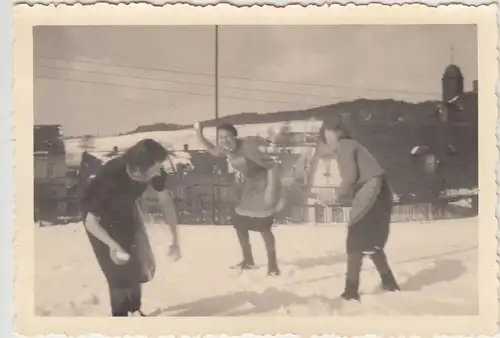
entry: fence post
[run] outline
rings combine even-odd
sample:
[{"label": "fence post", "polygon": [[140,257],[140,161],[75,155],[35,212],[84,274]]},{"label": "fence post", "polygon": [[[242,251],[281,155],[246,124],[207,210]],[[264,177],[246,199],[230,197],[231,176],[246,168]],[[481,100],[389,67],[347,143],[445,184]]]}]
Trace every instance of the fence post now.
[{"label": "fence post", "polygon": [[210,181],[211,183],[211,194],[212,204],[211,202],[212,208],[212,220],[214,225],[217,225],[216,218],[216,208],[215,201],[216,203],[215,190],[215,182],[214,184],[213,179],[212,176]]},{"label": "fence post", "polygon": [[314,205],[315,201],[313,198],[307,198],[307,221],[316,224],[317,220],[316,218],[317,214],[315,204]]}]

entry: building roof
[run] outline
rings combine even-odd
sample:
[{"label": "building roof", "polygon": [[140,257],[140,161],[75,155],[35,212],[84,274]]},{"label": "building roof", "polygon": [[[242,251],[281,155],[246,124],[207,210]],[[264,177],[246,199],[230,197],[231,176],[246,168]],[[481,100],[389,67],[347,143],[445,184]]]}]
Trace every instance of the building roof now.
[{"label": "building roof", "polygon": [[463,78],[463,76],[461,70],[457,65],[451,64],[445,70],[444,75],[443,73],[443,78]]}]

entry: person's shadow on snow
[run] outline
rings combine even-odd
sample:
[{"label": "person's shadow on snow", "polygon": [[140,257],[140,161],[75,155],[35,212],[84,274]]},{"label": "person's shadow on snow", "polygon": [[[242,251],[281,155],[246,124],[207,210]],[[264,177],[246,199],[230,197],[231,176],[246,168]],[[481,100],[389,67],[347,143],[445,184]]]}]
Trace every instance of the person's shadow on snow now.
[{"label": "person's shadow on snow", "polygon": [[[231,294],[221,295],[203,299],[196,301],[173,306],[153,312],[148,316],[158,316],[168,313],[169,316],[213,316],[223,314],[226,316],[236,316],[257,315],[260,313],[274,311],[283,307],[288,312],[285,308],[295,305],[307,305],[315,301],[326,305],[330,313],[335,309],[340,308],[341,304],[340,299],[332,299],[319,295],[315,295],[304,297],[298,296],[292,293],[284,291],[280,291],[274,288],[268,288],[263,293],[259,293],[251,291],[241,291]],[[249,309],[233,310],[234,308],[248,304],[252,307]]]},{"label": "person's shadow on snow", "polygon": [[404,283],[400,285],[402,290],[417,291],[421,290],[423,287],[432,285],[437,283],[453,281],[461,277],[467,270],[466,266],[461,261],[453,259],[440,259],[435,261],[433,267],[417,272],[416,274],[408,278]]},{"label": "person's shadow on snow", "polygon": [[326,255],[318,257],[304,258],[299,259],[289,262],[282,262],[285,264],[289,264],[294,266],[300,269],[316,268],[320,266],[325,266],[330,267],[337,264],[345,263],[347,259],[347,255],[343,253],[332,252]]}]

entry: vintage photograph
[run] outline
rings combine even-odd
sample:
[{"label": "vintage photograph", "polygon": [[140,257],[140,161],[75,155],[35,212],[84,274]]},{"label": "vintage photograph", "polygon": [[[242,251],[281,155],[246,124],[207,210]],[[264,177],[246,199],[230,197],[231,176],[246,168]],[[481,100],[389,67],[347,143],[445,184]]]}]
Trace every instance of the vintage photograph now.
[{"label": "vintage photograph", "polygon": [[34,121],[33,133],[35,258],[35,311],[37,316],[197,316],[340,316],[379,315],[415,316],[432,315],[478,315],[478,92],[478,45],[476,25],[406,25],[232,26],[228,25],[176,26],[36,26],[33,31]]}]

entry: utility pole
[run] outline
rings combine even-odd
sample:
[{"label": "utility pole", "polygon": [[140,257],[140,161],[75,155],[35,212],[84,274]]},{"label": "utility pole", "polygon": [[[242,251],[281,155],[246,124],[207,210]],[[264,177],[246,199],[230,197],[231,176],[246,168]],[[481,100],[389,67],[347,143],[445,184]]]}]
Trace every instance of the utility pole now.
[{"label": "utility pole", "polygon": [[219,99],[218,90],[219,84],[218,86],[219,78],[219,56],[218,31],[218,25],[215,25],[215,111],[216,133],[216,144],[218,145],[219,142],[218,137],[218,132],[217,127],[219,123]]},{"label": "utility pole", "polygon": [[[218,146],[219,142],[218,136],[219,136],[217,127],[219,123],[219,106],[218,102],[219,98],[218,92],[219,68],[219,60],[218,30],[218,25],[215,25],[215,105],[216,139],[216,143]],[[212,196],[212,218],[213,224],[218,224],[217,220],[218,209],[216,205],[216,199],[217,201],[217,206],[219,203],[215,190],[216,188],[213,182],[213,175],[210,176],[212,182],[211,186]]]}]

